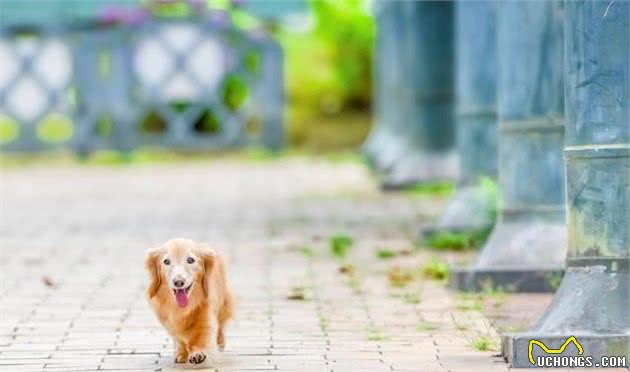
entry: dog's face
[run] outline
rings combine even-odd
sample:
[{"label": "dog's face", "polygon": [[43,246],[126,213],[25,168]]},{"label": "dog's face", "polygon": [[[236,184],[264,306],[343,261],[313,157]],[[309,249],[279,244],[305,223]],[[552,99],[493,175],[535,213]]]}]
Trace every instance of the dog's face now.
[{"label": "dog's face", "polygon": [[204,293],[207,294],[205,278],[212,268],[212,260],[214,256],[214,251],[207,247],[201,246],[191,240],[185,239],[174,239],[167,242],[162,246],[148,251],[146,261],[146,265],[151,277],[149,292],[149,297],[153,297],[161,287],[165,286],[169,289],[173,299],[180,308],[186,308],[195,286],[200,286]]}]

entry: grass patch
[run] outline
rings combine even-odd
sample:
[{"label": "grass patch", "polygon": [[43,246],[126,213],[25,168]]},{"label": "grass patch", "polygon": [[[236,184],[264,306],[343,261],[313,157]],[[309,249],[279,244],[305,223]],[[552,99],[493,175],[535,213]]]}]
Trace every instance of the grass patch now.
[{"label": "grass patch", "polygon": [[481,336],[472,340],[472,344],[475,349],[479,351],[486,351],[494,349],[494,342],[489,338],[485,336]]},{"label": "grass patch", "polygon": [[457,305],[456,308],[463,311],[481,311],[483,303],[482,302],[483,298],[481,294],[475,293],[463,293],[458,295]]},{"label": "grass patch", "polygon": [[432,196],[447,197],[451,195],[454,191],[455,187],[454,183],[450,182],[435,182],[433,183],[426,183],[413,186],[404,190],[405,194],[412,196]]},{"label": "grass patch", "polygon": [[348,254],[352,248],[354,244],[354,239],[350,236],[341,234],[337,235],[331,237],[329,241],[330,245],[330,249],[333,256],[337,258],[342,259],[346,258]]},{"label": "grass patch", "polygon": [[385,248],[381,249],[379,249],[376,253],[376,254],[379,259],[386,260],[394,258],[396,256],[396,252],[395,252],[392,250]]},{"label": "grass patch", "polygon": [[546,280],[548,285],[553,291],[557,290],[560,286],[562,279],[562,275],[556,273],[546,274],[545,280]]},{"label": "grass patch", "polygon": [[436,280],[447,280],[449,275],[449,271],[447,263],[433,256],[424,266],[422,269],[422,273],[425,277]]},{"label": "grass patch", "polygon": [[430,234],[424,242],[424,245],[437,250],[451,250],[460,251],[479,248],[486,240],[492,229],[483,229],[478,231],[457,233],[449,232],[441,232]]},{"label": "grass patch", "polygon": [[365,330],[367,340],[372,341],[382,341],[386,339],[386,337],[383,331],[379,328],[375,326],[367,326]]},{"label": "grass patch", "polygon": [[430,322],[420,322],[416,327],[417,330],[420,331],[426,332],[428,331],[432,331],[440,329],[440,327],[438,324]]}]

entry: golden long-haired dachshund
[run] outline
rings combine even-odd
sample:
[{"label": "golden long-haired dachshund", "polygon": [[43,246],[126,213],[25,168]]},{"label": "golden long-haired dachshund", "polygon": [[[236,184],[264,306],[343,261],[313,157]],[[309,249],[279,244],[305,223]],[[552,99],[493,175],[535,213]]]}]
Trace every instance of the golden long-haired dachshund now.
[{"label": "golden long-haired dachshund", "polygon": [[225,346],[225,325],[233,314],[233,299],[227,283],[224,258],[211,248],[188,239],[171,239],[161,246],[147,251],[145,264],[150,276],[148,291],[148,298],[159,320],[173,338],[176,347],[175,364],[188,362],[198,364],[206,360],[207,353],[215,350],[217,346],[221,351]]}]

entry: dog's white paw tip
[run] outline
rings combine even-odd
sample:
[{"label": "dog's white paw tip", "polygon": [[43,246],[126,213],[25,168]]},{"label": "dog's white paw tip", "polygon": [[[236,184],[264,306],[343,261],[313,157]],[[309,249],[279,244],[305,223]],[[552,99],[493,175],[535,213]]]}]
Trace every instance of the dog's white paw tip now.
[{"label": "dog's white paw tip", "polygon": [[205,353],[201,352],[194,352],[190,354],[189,358],[189,362],[193,364],[198,364],[203,363],[206,359],[207,357]]}]

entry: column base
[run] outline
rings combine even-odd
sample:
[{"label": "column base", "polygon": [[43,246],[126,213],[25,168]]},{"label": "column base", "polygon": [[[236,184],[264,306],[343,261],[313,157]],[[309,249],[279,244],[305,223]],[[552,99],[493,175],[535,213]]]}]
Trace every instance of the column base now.
[{"label": "column base", "polygon": [[[601,334],[595,335],[591,334],[569,333],[562,335],[547,335],[530,332],[523,333],[503,335],[501,339],[501,354],[512,368],[530,368],[553,367],[553,363],[575,363],[571,365],[557,365],[557,367],[605,367],[610,365],[601,363],[618,362],[610,360],[610,357],[625,357],[626,365],[614,365],[610,367],[630,367],[630,336],[622,334]],[[568,356],[583,356],[585,360],[563,361],[554,359]],[[582,355],[572,339],[573,336],[582,349]],[[532,343],[531,360],[530,358],[529,347],[531,340],[536,340]],[[539,344],[541,343],[552,352],[548,353]],[[547,360],[540,360],[539,357],[552,357]],[[587,357],[591,358],[591,365],[587,365]],[[604,356],[609,360],[601,361]],[[550,363],[550,365],[541,365],[541,363]],[[559,353],[555,351],[564,350]],[[565,349],[561,348],[566,344]]]},{"label": "column base", "polygon": [[563,274],[563,270],[556,270],[552,269],[530,270],[507,269],[496,268],[488,269],[466,268],[452,268],[449,274],[449,286],[451,289],[474,292],[486,290],[503,290],[509,292],[551,292],[557,289],[560,280]]},{"label": "column base", "polygon": [[370,167],[374,169],[376,166],[376,160],[379,155],[383,150],[387,144],[388,140],[391,135],[384,128],[380,128],[376,127],[370,134],[367,139],[362,146],[361,151],[367,162]]},{"label": "column base", "polygon": [[438,153],[416,153],[406,153],[404,157],[398,159],[392,167],[390,172],[385,176],[382,182],[382,188],[386,190],[398,190],[408,188],[423,183],[447,181],[452,181],[458,178],[458,163],[456,154],[454,152]]},{"label": "column base", "polygon": [[[630,276],[628,258],[605,258],[585,266],[569,266],[553,301],[544,314],[530,330],[516,334],[506,334],[502,340],[502,354],[515,368],[536,366],[536,356],[562,356],[577,355],[579,345],[583,350],[582,356],[591,357],[594,364],[599,363],[602,356],[611,357],[626,357],[626,368],[630,366]],[[537,340],[550,350],[560,350],[571,336],[575,336],[575,342],[567,343],[565,350],[556,354],[545,350],[537,343],[532,343],[532,354],[535,364],[529,359],[529,348],[530,340]]]},{"label": "column base", "polygon": [[422,230],[421,233],[424,238],[428,238],[432,235],[443,233],[473,233],[481,231],[487,231],[493,226],[494,222],[493,216],[496,212],[496,196],[490,191],[478,185],[470,186],[459,187],[455,195],[451,198],[446,207],[444,212],[437,223]]},{"label": "column base", "polygon": [[372,162],[375,169],[380,172],[389,172],[399,159],[405,156],[410,147],[402,137],[392,133],[385,135],[378,149],[372,154]]},{"label": "column base", "polygon": [[504,212],[502,217],[494,227],[492,233],[479,254],[474,265],[467,269],[457,269],[453,271],[452,283],[450,287],[470,291],[477,291],[486,288],[502,289],[507,291],[526,292],[546,292],[555,290],[560,283],[558,275],[564,270],[567,244],[566,228],[562,220],[562,215],[560,211],[546,215],[534,214],[530,212],[524,212],[519,215],[512,213],[508,215]]}]

